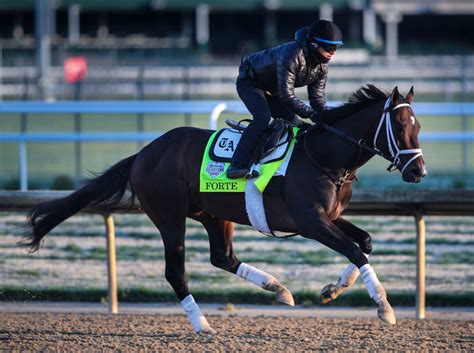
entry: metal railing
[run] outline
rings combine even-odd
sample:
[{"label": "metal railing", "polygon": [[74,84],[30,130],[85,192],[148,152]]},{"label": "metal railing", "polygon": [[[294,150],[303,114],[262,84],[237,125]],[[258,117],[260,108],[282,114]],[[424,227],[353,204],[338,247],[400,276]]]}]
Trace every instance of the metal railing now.
[{"label": "metal railing", "polygon": [[[224,111],[239,114],[249,114],[243,103],[239,101],[104,101],[66,101],[64,102],[4,102],[0,104],[0,115],[5,114],[21,114],[25,115],[36,114],[74,114],[78,115],[85,114],[203,114],[208,114],[208,129],[217,129],[219,119]],[[26,146],[28,142],[73,142],[78,143],[86,141],[114,142],[125,141],[148,141],[160,136],[163,132],[159,131],[149,132],[142,131],[132,132],[84,132],[75,130],[77,132],[28,132],[24,131],[16,132],[0,132],[0,143],[17,142],[19,147],[20,190],[24,191],[28,189],[27,154]],[[467,117],[474,117],[474,103],[414,103],[413,107],[418,116],[460,116],[463,120],[463,126],[467,126]],[[463,161],[467,164],[467,143],[474,141],[474,132],[466,129],[461,131],[425,132],[420,133],[420,142],[462,142]],[[331,107],[340,103],[337,102],[327,102]],[[76,154],[76,162],[79,155]]]},{"label": "metal railing", "polygon": [[[466,100],[474,94],[474,55],[399,56],[395,61],[387,62],[385,57],[362,55],[362,61],[355,60],[359,52],[345,49],[335,57],[330,69],[331,84],[327,86],[327,94],[334,99],[340,99],[348,95],[366,82],[375,82],[382,87],[392,89],[396,84],[407,89],[414,84],[417,95],[430,95],[448,101],[456,97],[461,100]],[[238,57],[229,65],[161,66],[154,65],[120,66],[117,62],[113,70],[92,60],[89,66],[87,78],[81,84],[82,98],[99,99],[130,99],[134,97],[138,99],[151,99],[175,97],[179,99],[220,97],[226,99],[237,97],[235,82],[238,72]],[[3,71],[1,88],[4,96],[27,99],[38,99],[39,95],[36,68],[32,66],[12,67],[5,66]],[[64,80],[64,71],[62,66],[50,67],[49,74],[53,98],[60,100],[72,99],[74,88]],[[340,60],[345,56],[348,60]],[[304,87],[297,90],[305,91]]]}]

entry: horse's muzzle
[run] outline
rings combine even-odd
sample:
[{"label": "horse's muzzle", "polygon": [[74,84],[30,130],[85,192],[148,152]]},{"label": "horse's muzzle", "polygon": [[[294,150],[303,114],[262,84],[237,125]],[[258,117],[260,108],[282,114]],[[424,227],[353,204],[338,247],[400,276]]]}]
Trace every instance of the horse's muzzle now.
[{"label": "horse's muzzle", "polygon": [[417,163],[412,166],[407,168],[406,169],[403,174],[402,177],[406,182],[415,183],[419,183],[428,173],[425,167],[425,163]]}]

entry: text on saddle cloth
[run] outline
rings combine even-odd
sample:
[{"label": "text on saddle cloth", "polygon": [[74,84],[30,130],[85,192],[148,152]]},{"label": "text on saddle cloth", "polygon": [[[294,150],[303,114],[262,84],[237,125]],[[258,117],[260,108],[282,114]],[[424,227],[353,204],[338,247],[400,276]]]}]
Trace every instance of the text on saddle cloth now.
[{"label": "text on saddle cloth", "polygon": [[[230,161],[242,134],[236,130],[227,128],[218,131],[213,134],[209,140],[204,153],[200,174],[200,192],[245,192],[246,179],[228,179],[225,172],[230,165]],[[285,174],[295,141],[292,137],[296,135],[298,129],[293,127],[289,132],[284,134],[273,151],[264,157],[255,168],[261,175],[257,178],[248,180],[248,182],[253,182],[260,192],[264,191],[272,176]]]},{"label": "text on saddle cloth", "polygon": [[[229,163],[230,162],[242,135],[239,131],[233,129],[225,128],[218,132],[211,144],[211,147],[209,151],[209,156],[213,161]],[[290,129],[284,132],[280,139],[275,144],[277,147],[268,154],[264,154],[264,157],[257,163],[262,164],[270,163],[284,158],[289,148],[291,139],[294,135],[292,130]]]}]

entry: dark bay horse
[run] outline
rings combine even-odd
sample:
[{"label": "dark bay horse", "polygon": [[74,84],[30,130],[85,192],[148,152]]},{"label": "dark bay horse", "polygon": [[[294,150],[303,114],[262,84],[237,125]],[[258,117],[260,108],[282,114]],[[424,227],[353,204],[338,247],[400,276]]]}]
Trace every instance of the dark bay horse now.
[{"label": "dark bay horse", "polygon": [[[357,170],[376,154],[382,154],[392,162],[393,168],[397,168],[405,182],[418,182],[427,174],[418,141],[420,125],[410,105],[413,98],[413,87],[405,98],[395,89],[390,94],[368,84],[352,94],[348,103],[325,112],[328,118],[336,118],[333,127],[355,138],[357,144],[325,130],[308,129],[298,140],[286,172],[281,192],[263,195],[268,225],[271,229],[286,232],[296,232],[307,238],[316,240],[346,257],[351,262],[336,285],[329,285],[324,288],[322,296],[324,302],[334,299],[343,289],[349,287],[360,273],[371,297],[378,304],[378,315],[383,321],[394,324],[395,317],[384,290],[368,261],[368,255],[372,251],[371,236],[341,217],[351,198],[351,182]],[[168,132],[145,147],[138,153],[122,160],[66,197],[37,205],[30,210],[28,217],[29,230],[23,242],[32,251],[37,251],[43,237],[56,226],[85,207],[96,205],[106,208],[118,203],[129,187],[160,232],[164,243],[166,266],[165,275],[183,306],[195,332],[214,333],[189,291],[185,269],[185,220],[189,217],[202,223],[209,235],[211,264],[235,274],[277,294],[277,299],[290,305],[294,305],[291,293],[273,276],[239,261],[233,250],[233,222],[249,225],[243,193],[199,193],[199,174],[204,149],[212,131],[188,127],[181,127]]]}]

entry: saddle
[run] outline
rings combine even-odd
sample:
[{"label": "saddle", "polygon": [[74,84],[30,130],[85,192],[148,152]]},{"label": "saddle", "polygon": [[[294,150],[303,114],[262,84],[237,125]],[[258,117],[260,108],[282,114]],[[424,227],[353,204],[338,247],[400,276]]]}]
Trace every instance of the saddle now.
[{"label": "saddle", "polygon": [[[250,162],[251,164],[255,164],[269,156],[276,148],[287,143],[292,139],[293,135],[292,129],[293,127],[290,123],[281,119],[273,119],[266,130],[263,133],[256,146],[254,146]],[[235,130],[243,132],[247,126],[241,123],[243,122],[250,122],[250,119],[245,119],[238,122],[231,119],[226,119],[225,121],[228,126]]]}]

